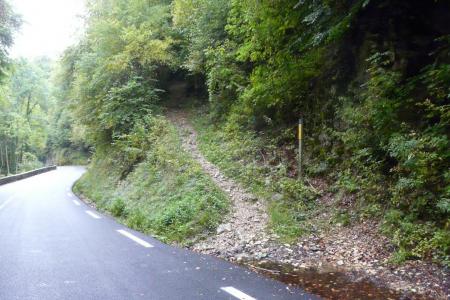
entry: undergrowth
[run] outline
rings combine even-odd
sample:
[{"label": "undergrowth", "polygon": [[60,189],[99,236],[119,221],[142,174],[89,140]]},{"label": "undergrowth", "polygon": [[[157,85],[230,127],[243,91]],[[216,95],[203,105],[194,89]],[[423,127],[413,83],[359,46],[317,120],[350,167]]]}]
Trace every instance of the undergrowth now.
[{"label": "undergrowth", "polygon": [[[282,241],[292,242],[302,235],[333,226],[345,226],[368,219],[375,219],[381,222],[382,233],[391,238],[392,243],[397,249],[392,258],[392,263],[400,263],[410,259],[430,259],[443,264],[449,264],[450,235],[446,225],[439,227],[437,223],[419,221],[417,215],[397,208],[395,204],[386,204],[384,196],[388,198],[387,189],[389,182],[379,174],[379,170],[370,168],[360,163],[360,156],[351,160],[353,170],[360,170],[359,173],[352,173],[348,169],[336,167],[332,169],[328,166],[328,174],[320,173],[321,177],[332,183],[321,193],[330,193],[331,203],[326,204],[317,201],[320,196],[319,192],[309,184],[307,178],[302,184],[289,170],[289,166],[295,163],[283,149],[282,142],[284,138],[282,133],[277,137],[260,135],[248,130],[239,130],[234,127],[232,122],[212,123],[207,114],[201,113],[193,113],[195,127],[198,132],[199,148],[208,159],[215,164],[227,175],[237,180],[258,196],[267,200],[269,205],[270,223],[271,229],[280,236]],[[314,170],[319,168],[316,160],[311,159],[306,167],[307,175],[316,174]],[[393,193],[393,201],[399,194]],[[320,217],[322,214],[327,216],[326,220]],[[395,143],[396,147],[400,147],[402,143]],[[286,149],[290,151],[295,153],[295,149]],[[443,210],[449,208],[443,204]]]},{"label": "undergrowth", "polygon": [[276,142],[270,141],[264,137],[258,136],[250,131],[239,131],[231,126],[211,125],[207,115],[198,113],[193,115],[194,126],[198,133],[198,141],[200,150],[209,160],[215,164],[228,176],[237,180],[257,196],[268,201],[270,218],[270,228],[285,242],[293,242],[300,236],[314,230],[308,220],[318,211],[316,200],[319,195],[318,191],[300,181],[295,177],[290,176],[290,170],[286,167],[290,164],[289,157],[284,156],[283,150],[277,149]]},{"label": "undergrowth", "polygon": [[[123,138],[127,143],[117,143],[108,154],[97,152],[88,171],[75,185],[75,192],[82,194],[94,202],[100,210],[107,211],[131,228],[153,235],[164,241],[185,244],[192,242],[196,238],[214,230],[221,221],[228,209],[228,200],[224,193],[202,172],[201,168],[186,152],[182,151],[179,137],[173,126],[160,116],[147,119],[144,126],[137,126],[129,136]],[[133,144],[133,141],[139,141],[139,145]]]},{"label": "undergrowth", "polygon": [[62,148],[57,151],[54,155],[54,159],[58,166],[59,165],[87,165],[89,162],[89,153],[87,153],[83,151],[78,149]]}]

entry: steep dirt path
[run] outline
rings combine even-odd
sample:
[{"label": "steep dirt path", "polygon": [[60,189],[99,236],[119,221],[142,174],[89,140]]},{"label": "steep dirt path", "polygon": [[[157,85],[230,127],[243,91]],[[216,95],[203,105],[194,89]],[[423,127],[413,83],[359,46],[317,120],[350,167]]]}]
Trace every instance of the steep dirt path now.
[{"label": "steep dirt path", "polygon": [[235,259],[239,260],[245,253],[245,248],[256,243],[267,242],[271,236],[266,233],[266,229],[268,221],[268,216],[265,204],[252,194],[248,192],[239,184],[231,179],[224,176],[218,168],[207,160],[201,153],[198,148],[197,141],[197,135],[189,121],[186,113],[179,110],[173,110],[168,115],[169,119],[179,128],[182,139],[183,148],[193,156],[199,163],[205,172],[210,175],[213,180],[221,189],[227,193],[232,203],[231,212],[226,218],[223,224],[218,227],[216,235],[209,237],[193,246],[194,250],[205,253],[217,255],[221,257],[233,260]]},{"label": "steep dirt path", "polygon": [[[189,116],[185,111],[172,109],[167,115],[180,132],[183,148],[192,155],[220,188],[228,194],[232,204],[231,212],[217,230],[217,234],[209,236],[193,245],[192,249],[199,252],[214,255],[232,261],[240,262],[259,272],[268,274],[283,281],[300,284],[307,290],[332,299],[450,299],[448,273],[444,268],[424,262],[408,262],[399,266],[394,266],[389,263],[391,248],[389,241],[379,233],[377,222],[369,221],[349,227],[337,227],[326,233],[313,233],[300,239],[294,244],[281,244],[275,235],[267,231],[268,217],[267,208],[264,201],[247,192],[241,185],[223,175],[219,169],[205,158],[198,148],[197,134],[189,121]],[[402,293],[398,295],[391,290],[383,289],[383,285]],[[416,295],[418,291],[428,296]],[[331,294],[329,285],[333,286]],[[360,298],[358,292],[365,296]],[[310,267],[317,271],[312,272]]]}]

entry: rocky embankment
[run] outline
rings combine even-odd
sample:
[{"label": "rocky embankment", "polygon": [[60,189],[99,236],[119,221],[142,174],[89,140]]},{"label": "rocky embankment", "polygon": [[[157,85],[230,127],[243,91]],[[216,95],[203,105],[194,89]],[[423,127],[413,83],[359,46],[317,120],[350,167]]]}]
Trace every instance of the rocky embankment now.
[{"label": "rocky embankment", "polygon": [[[182,145],[199,163],[207,174],[211,176],[217,185],[227,193],[232,203],[231,212],[217,229],[217,233],[198,242],[191,248],[199,252],[214,255],[230,261],[246,264],[257,271],[276,275],[275,277],[283,279],[282,269],[287,270],[301,279],[302,270],[314,269],[318,277],[323,271],[327,274],[344,274],[350,282],[370,282],[379,287],[385,287],[401,293],[390,295],[367,292],[367,299],[391,298],[418,299],[450,299],[450,274],[448,270],[438,266],[420,261],[408,262],[400,266],[395,266],[388,262],[393,249],[387,238],[379,234],[378,223],[369,221],[348,227],[337,227],[321,234],[314,234],[300,239],[294,244],[280,244],[278,237],[267,230],[268,218],[267,209],[264,201],[247,192],[240,184],[223,175],[218,168],[207,160],[200,152],[197,146],[197,134],[189,122],[187,113],[180,111],[171,111],[168,118],[179,128],[182,138]],[[328,298],[335,299],[344,297],[339,292],[339,288],[325,282],[323,286],[328,286],[332,292],[321,294]],[[308,289],[308,284],[300,279],[297,283]],[[352,291],[344,291],[348,299],[352,299]],[[310,290],[316,291],[314,282],[310,282]],[[281,268],[267,268],[275,265]],[[332,296],[336,288],[336,297]],[[315,277],[314,281],[320,281]],[[357,285],[354,289],[360,289]]]}]

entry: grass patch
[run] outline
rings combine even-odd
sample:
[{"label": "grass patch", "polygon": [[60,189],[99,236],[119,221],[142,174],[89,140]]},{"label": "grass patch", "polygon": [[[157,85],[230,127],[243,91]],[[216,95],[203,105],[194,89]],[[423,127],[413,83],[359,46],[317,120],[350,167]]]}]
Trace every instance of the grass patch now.
[{"label": "grass patch", "polygon": [[[336,181],[327,189],[334,194],[329,204],[321,204],[317,201],[318,193],[308,185],[303,184],[289,173],[289,168],[295,161],[289,161],[279,145],[283,145],[283,133],[279,131],[279,137],[268,133],[258,135],[248,130],[242,130],[230,120],[224,123],[211,122],[207,114],[197,113],[194,117],[194,126],[198,133],[199,146],[202,153],[228,176],[238,181],[255,194],[269,202],[270,225],[273,231],[279,235],[281,240],[289,243],[294,241],[301,235],[315,231],[326,230],[335,226],[344,227],[366,219],[377,219],[383,223],[382,230],[396,248],[391,261],[397,263],[412,259],[427,259],[449,266],[450,248],[449,221],[444,219],[439,223],[427,221],[423,215],[421,220],[417,212],[407,213],[403,210],[393,208],[386,200],[387,195],[381,191],[388,189],[377,171],[369,168],[360,167],[361,172],[353,174],[349,170],[328,169],[328,178]],[[447,198],[438,203],[441,211],[449,213]],[[317,161],[308,163],[305,167],[311,175],[311,167],[317,165],[323,169]],[[418,200],[411,197],[411,201]]]},{"label": "grass patch", "polygon": [[74,191],[82,194],[93,201],[99,209],[109,212],[131,228],[154,235],[164,241],[187,244],[196,238],[214,230],[228,211],[229,203],[227,197],[202,170],[189,154],[182,150],[179,136],[176,130],[169,122],[162,118],[155,118],[149,129],[149,139],[151,143],[147,145],[143,161],[136,164],[130,173],[126,173],[130,168],[130,161],[123,158],[123,151],[113,148],[108,150],[108,154],[97,153],[87,173],[76,183]]},{"label": "grass patch", "polygon": [[236,180],[253,193],[259,197],[269,201],[270,227],[284,242],[292,242],[300,236],[313,230],[310,224],[310,218],[318,208],[315,200],[318,196],[317,192],[290,175],[288,166],[292,163],[282,150],[276,146],[277,140],[262,137],[248,131],[242,131],[231,126],[212,125],[206,114],[194,114],[193,119],[193,124],[198,133],[198,141],[200,150],[206,158],[219,167],[227,176]]}]

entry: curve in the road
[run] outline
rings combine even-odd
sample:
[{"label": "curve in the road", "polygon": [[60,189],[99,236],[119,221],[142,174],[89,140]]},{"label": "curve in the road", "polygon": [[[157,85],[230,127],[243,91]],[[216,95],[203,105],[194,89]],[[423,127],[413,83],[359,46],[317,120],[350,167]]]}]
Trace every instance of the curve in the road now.
[{"label": "curve in the road", "polygon": [[243,268],[215,258],[164,244],[155,239],[125,227],[108,216],[103,215],[79,200],[71,193],[70,188],[83,172],[84,168],[74,167],[62,167],[57,170],[0,187],[0,239],[2,243],[0,250],[0,299],[182,299],[320,299],[301,290],[261,276]]}]

